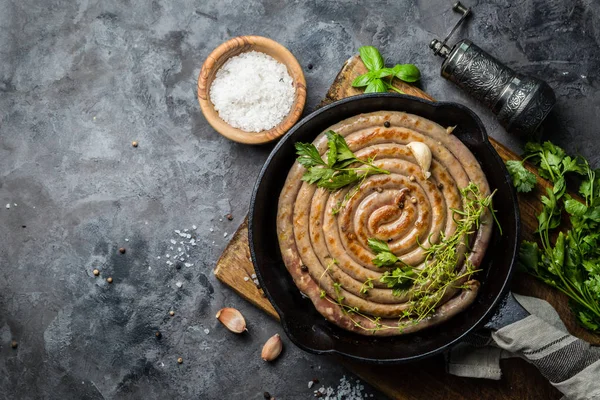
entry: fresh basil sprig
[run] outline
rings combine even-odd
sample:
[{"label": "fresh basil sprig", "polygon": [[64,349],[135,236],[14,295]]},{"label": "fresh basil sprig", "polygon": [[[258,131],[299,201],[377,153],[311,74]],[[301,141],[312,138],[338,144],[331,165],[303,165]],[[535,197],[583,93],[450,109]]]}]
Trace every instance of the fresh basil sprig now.
[{"label": "fresh basil sprig", "polygon": [[420,71],[414,64],[397,64],[391,68],[386,68],[382,57],[379,51],[374,46],[363,46],[359,48],[360,57],[369,71],[367,73],[357,77],[352,83],[352,87],[365,87],[365,93],[386,92],[389,90],[393,90],[399,93],[404,93],[392,85],[393,79],[396,78],[406,82],[417,82],[420,78]]}]

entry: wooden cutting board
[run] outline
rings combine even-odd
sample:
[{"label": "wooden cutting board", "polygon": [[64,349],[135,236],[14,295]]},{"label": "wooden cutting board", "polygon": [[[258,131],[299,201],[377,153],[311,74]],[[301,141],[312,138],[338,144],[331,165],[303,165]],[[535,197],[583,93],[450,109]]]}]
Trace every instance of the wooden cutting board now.
[{"label": "wooden cutting board", "polygon": [[[499,381],[479,379],[461,378],[447,374],[444,369],[444,359],[440,356],[417,363],[400,366],[381,366],[367,365],[343,359],[338,361],[357,375],[393,399],[445,399],[449,400],[462,399],[559,399],[563,396],[548,383],[542,375],[531,365],[520,359],[509,359],[501,361],[504,377]],[[253,282],[254,268],[250,259],[248,240],[248,222],[247,217],[234,235],[218,262],[214,272],[217,278],[253,304],[278,320],[278,315],[261,290]],[[600,336],[591,334],[579,326],[570,312],[566,296],[525,274],[517,274],[512,283],[512,290],[517,293],[538,297],[544,299],[553,305],[558,312],[571,333],[591,343],[600,344]],[[354,78],[367,71],[359,56],[354,56],[346,62],[337,76],[320,106],[361,93],[358,89],[352,87],[351,83]],[[540,196],[549,184],[538,176],[538,184],[530,194],[519,194],[519,200],[524,240],[535,240],[534,232],[537,226],[536,214],[541,210]],[[431,100],[435,100],[420,89],[402,82],[397,82],[397,87],[407,94]],[[520,157],[490,137],[491,142],[503,160],[518,160]]]}]

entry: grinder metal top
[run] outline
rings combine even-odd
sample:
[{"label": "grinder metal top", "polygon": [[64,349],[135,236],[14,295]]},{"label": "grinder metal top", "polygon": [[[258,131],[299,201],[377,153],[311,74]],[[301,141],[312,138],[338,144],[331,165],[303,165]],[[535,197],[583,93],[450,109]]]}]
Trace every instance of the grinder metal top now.
[{"label": "grinder metal top", "polygon": [[458,42],[451,48],[446,44],[449,39],[466,18],[471,14],[471,9],[465,7],[459,1],[453,5],[453,10],[463,15],[443,42],[435,39],[430,43],[430,48],[438,55],[445,59],[441,68],[441,75],[465,90],[482,102],[496,114],[499,120],[506,130],[512,133],[529,135],[535,131],[548,114],[555,103],[555,96],[551,87],[542,80],[517,73],[465,38]]}]

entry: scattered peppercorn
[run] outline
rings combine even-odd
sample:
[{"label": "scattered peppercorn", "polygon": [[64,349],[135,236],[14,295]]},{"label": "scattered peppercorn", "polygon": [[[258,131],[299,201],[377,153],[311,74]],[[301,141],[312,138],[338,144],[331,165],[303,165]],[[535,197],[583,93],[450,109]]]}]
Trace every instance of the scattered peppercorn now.
[{"label": "scattered peppercorn", "polygon": [[416,204],[417,203],[417,199],[414,197],[411,198],[411,203]]},{"label": "scattered peppercorn", "polygon": [[176,315],[175,314],[175,313],[172,309],[170,312],[169,310],[169,315],[172,316]]},{"label": "scattered peppercorn", "polygon": [[226,215],[226,217],[229,221],[233,220],[233,215],[230,213]]},{"label": "scattered peppercorn", "polygon": [[307,272],[308,271],[308,267],[305,265],[303,265],[302,264],[301,269],[303,272]]},{"label": "scattered peppercorn", "polygon": [[122,247],[123,248],[119,248],[119,252],[122,254],[125,254],[126,253],[126,249]]},{"label": "scattered peppercorn", "polygon": [[15,349],[18,347],[18,342],[14,340],[11,342],[11,346],[14,350]]},{"label": "scattered peppercorn", "polygon": [[265,391],[263,395],[264,398],[270,400],[271,396],[271,394],[270,393]]},{"label": "scattered peppercorn", "polygon": [[176,262],[175,266],[176,268],[177,269],[181,269],[182,266],[181,262]]},{"label": "scattered peppercorn", "polygon": [[94,269],[93,272],[94,275],[97,276],[101,273],[100,272],[98,269]]},{"label": "scattered peppercorn", "polygon": [[398,207],[399,209],[403,209],[405,205],[403,200],[402,202],[400,202],[398,203]]},{"label": "scattered peppercorn", "polygon": [[138,142],[137,141],[133,141],[132,144],[133,147],[138,147]]},{"label": "scattered peppercorn", "polygon": [[393,241],[392,240],[394,239],[391,238],[387,239],[388,244],[389,243]]},{"label": "scattered peppercorn", "polygon": [[383,192],[383,188],[379,187],[377,187],[376,190],[378,193],[382,193]]},{"label": "scattered peppercorn", "polygon": [[26,228],[26,225],[22,225],[22,228]]},{"label": "scattered peppercorn", "polygon": [[318,384],[319,383],[319,379],[315,378],[313,379],[312,380],[313,384]]},{"label": "scattered peppercorn", "polygon": [[324,395],[322,393],[317,391],[315,394],[315,397],[320,398]]},{"label": "scattered peppercorn", "polygon": [[443,182],[442,184],[441,181],[438,185],[438,189],[440,189],[440,190],[444,188]]},{"label": "scattered peppercorn", "polygon": [[389,121],[385,121],[384,124],[385,127],[388,128],[392,125],[390,123]]},{"label": "scattered peppercorn", "polygon": [[155,333],[155,337],[159,339],[163,336],[162,335],[160,331],[156,331]]},{"label": "scattered peppercorn", "polygon": [[313,68],[313,66],[310,62],[307,67],[308,67],[309,70],[312,70]]},{"label": "scattered peppercorn", "polygon": [[412,175],[409,177],[409,179],[412,183],[413,182],[417,179]]},{"label": "scattered peppercorn", "polygon": [[177,360],[178,364],[182,364],[183,362],[183,358],[179,357]]},{"label": "scattered peppercorn", "polygon": [[107,280],[107,281],[110,285],[113,281],[113,278],[112,277],[108,277]]}]

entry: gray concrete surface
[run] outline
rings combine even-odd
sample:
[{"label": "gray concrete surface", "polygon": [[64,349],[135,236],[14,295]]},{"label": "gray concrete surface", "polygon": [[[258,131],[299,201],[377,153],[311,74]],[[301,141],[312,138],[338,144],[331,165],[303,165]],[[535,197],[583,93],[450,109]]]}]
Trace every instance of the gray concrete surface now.
[{"label": "gray concrete surface", "polygon": [[[244,1],[138,0],[110,1],[0,0],[0,319],[0,399],[260,399],[266,389],[278,399],[312,398],[306,383],[316,376],[325,386],[335,386],[345,371],[332,360],[303,353],[288,342],[282,358],[269,366],[258,357],[264,341],[282,328],[216,281],[211,272],[220,253],[246,213],[254,180],[272,146],[250,147],[228,141],[215,132],[202,117],[196,98],[196,79],[204,58],[221,42],[241,34],[265,35],[287,45],[305,69],[309,93],[306,112],[317,106],[343,62],[363,44],[375,44],[390,62],[413,62],[423,70],[423,87],[436,98],[468,104],[482,117],[491,135],[518,151],[523,141],[507,135],[487,111],[439,76],[440,61],[426,47],[432,38],[445,36],[456,19],[449,0],[394,1]],[[598,75],[600,67],[600,3],[594,0],[464,1],[474,7],[474,18],[456,37],[468,37],[516,69],[545,79],[556,89],[558,104],[545,135],[572,152],[580,152],[600,167],[600,98]],[[196,224],[198,245],[189,251],[189,266],[178,270],[164,263],[176,229],[190,228]],[[224,330],[213,316],[222,305],[240,308],[248,320],[250,333],[240,338]],[[100,279],[91,275],[94,266],[103,271]],[[117,254],[118,247],[127,247],[126,255]],[[17,350],[9,346],[12,339],[19,341]],[[153,334],[159,329],[163,336],[158,341]],[[131,146],[132,139],[140,142],[138,149]],[[222,219],[230,211],[235,220]],[[114,277],[112,286],[102,278]]]}]

